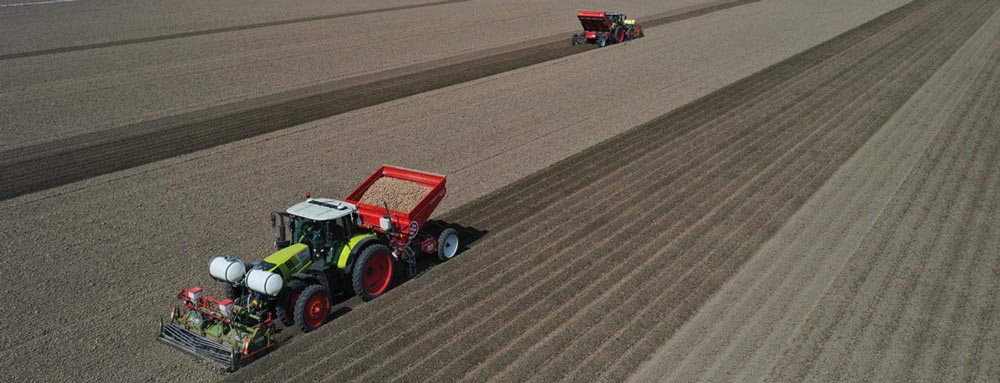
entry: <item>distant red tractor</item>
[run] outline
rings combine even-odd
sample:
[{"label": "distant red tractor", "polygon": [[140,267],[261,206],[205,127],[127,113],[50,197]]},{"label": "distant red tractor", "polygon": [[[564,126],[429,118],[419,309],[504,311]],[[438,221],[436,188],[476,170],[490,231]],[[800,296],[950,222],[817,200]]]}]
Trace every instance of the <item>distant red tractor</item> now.
[{"label": "distant red tractor", "polygon": [[612,44],[626,41],[645,36],[641,25],[636,19],[629,19],[623,14],[615,12],[593,11],[578,11],[578,17],[583,27],[583,32],[572,36],[572,44],[577,45],[583,43],[594,43],[601,47]]}]

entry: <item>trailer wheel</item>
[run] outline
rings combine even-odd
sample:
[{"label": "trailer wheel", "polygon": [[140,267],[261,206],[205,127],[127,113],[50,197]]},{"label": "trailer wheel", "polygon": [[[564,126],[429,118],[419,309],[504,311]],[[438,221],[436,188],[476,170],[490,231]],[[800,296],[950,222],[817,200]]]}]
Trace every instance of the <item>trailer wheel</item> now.
[{"label": "trailer wheel", "polygon": [[602,35],[598,37],[597,44],[599,47],[604,47],[607,45],[607,41],[606,36],[602,34]]},{"label": "trailer wheel", "polygon": [[321,326],[328,320],[331,303],[328,289],[324,286],[316,284],[308,286],[301,292],[295,305],[295,324],[304,332],[309,332]]},{"label": "trailer wheel", "polygon": [[572,37],[571,42],[573,46],[580,44],[580,37],[578,34],[574,34]]},{"label": "trailer wheel", "polygon": [[380,243],[369,246],[362,252],[355,265],[352,274],[352,280],[355,293],[364,301],[369,301],[383,294],[388,288],[392,279],[393,271],[393,260],[387,247]]},{"label": "trailer wheel", "polygon": [[444,230],[439,236],[437,241],[438,247],[438,258],[442,261],[447,261],[454,257],[458,252],[460,245],[459,235],[457,230],[449,227]]},{"label": "trailer wheel", "polygon": [[278,300],[275,310],[275,315],[285,327],[290,327],[296,324],[295,309],[297,302],[303,291],[307,286],[303,281],[294,278],[288,285],[288,293]]}]

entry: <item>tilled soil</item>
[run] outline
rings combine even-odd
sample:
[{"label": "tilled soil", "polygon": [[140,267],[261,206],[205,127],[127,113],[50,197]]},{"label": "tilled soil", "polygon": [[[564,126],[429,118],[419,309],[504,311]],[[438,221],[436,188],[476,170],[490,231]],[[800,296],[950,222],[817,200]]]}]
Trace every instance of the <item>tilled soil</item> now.
[{"label": "tilled soil", "polygon": [[[1000,60],[1000,15],[999,11],[893,116],[891,120],[800,209],[705,306],[678,331],[633,377],[635,381],[774,381],[780,374],[788,380],[958,381],[997,380],[997,375],[980,357],[991,352],[981,346],[998,343],[987,330],[993,326],[985,312],[998,282],[968,268],[967,247],[996,247],[996,235],[976,237],[976,230],[992,230],[993,222],[965,221],[959,233],[943,232],[933,253],[911,253],[909,260],[893,266],[919,273],[896,273],[888,285],[905,284],[914,290],[904,304],[885,297],[877,301],[886,312],[905,306],[907,311],[894,317],[895,322],[832,329],[829,339],[803,347],[805,334],[817,330],[813,323],[832,314],[847,322],[874,308],[854,305],[850,314],[830,309],[833,297],[860,293],[839,291],[848,279],[860,283],[859,276],[846,273],[847,265],[865,260],[874,268],[900,259],[896,252],[863,250],[861,244],[893,237],[887,228],[913,230],[893,222],[919,208],[930,209],[945,202],[943,195],[931,202],[922,194],[935,192],[960,196],[962,192],[985,193],[996,185],[977,183],[989,178],[981,168],[995,166],[987,156],[973,153],[995,145],[985,126],[997,126],[991,92],[997,77],[996,61]],[[939,190],[926,187],[920,192],[901,189],[903,185],[941,176],[930,171],[933,167],[953,167],[946,172],[971,172]],[[995,221],[996,208],[985,202],[972,210],[956,202],[947,214],[958,215],[956,223],[983,215]],[[996,268],[989,261],[978,259],[976,268]],[[805,351],[805,356],[791,364],[787,357]],[[819,356],[816,348],[838,350]],[[969,245],[947,242],[956,236]],[[902,203],[911,203],[907,212],[900,212]],[[972,196],[955,199],[970,204]],[[911,235],[902,240],[920,242]]]},{"label": "tilled soil", "polygon": [[[383,162],[449,175],[450,194],[438,211],[452,209],[625,130],[832,37],[905,2],[899,0],[838,2],[782,0],[759,2],[652,29],[648,33],[672,38],[648,38],[415,96],[274,133],[0,202],[9,224],[0,262],[5,272],[5,310],[0,311],[0,341],[11,346],[0,350],[0,368],[10,380],[212,381],[218,377],[214,369],[155,341],[156,326],[180,286],[203,286],[214,296],[222,290],[204,272],[208,258],[229,254],[251,261],[268,255],[274,235],[267,221],[270,211],[280,211],[310,191],[319,196],[343,196]],[[635,65],[612,75],[580,77],[624,55]],[[315,335],[281,331],[282,346],[313,341]],[[369,305],[336,304],[336,323]],[[633,90],[634,97],[608,101],[604,90],[615,87]],[[408,282],[389,294],[406,295]],[[436,270],[416,280],[435,279]],[[788,30],[808,30],[804,33],[786,34]],[[604,105],[595,110],[580,105]],[[467,224],[452,216],[453,223]]]},{"label": "tilled soil", "polygon": [[[0,176],[6,180],[0,187],[0,200],[100,175],[274,131],[413,95],[584,52],[595,47],[591,45],[573,46],[566,43],[563,33],[526,44],[521,48],[497,53],[491,50],[484,50],[467,59],[454,62],[415,65],[359,78],[331,82],[184,113],[17,148],[0,152]],[[667,13],[646,21],[651,26],[675,22],[760,0],[720,0],[689,9]]]},{"label": "tilled soil", "polygon": [[[794,213],[928,81],[1000,6],[993,1],[917,1],[622,135],[452,212],[448,217],[487,230],[491,234],[458,259],[434,270],[434,277],[418,279],[315,332],[229,377],[232,381],[449,380],[462,378],[472,380],[623,380],[670,337],[792,217]],[[894,293],[907,300],[912,294],[893,277],[894,263],[883,268],[885,275],[868,276],[881,250],[853,260],[839,293],[826,298],[830,314],[811,318],[796,348],[783,355],[772,379],[799,380],[831,346],[863,365],[881,362],[850,353],[856,347],[881,350],[892,337],[868,337],[845,343],[832,334],[859,326],[877,331],[871,319],[892,323],[908,306],[897,303],[884,313],[875,309],[893,300],[864,298]],[[899,238],[899,259],[920,259],[901,247],[910,237],[889,224],[882,238]],[[920,226],[916,219],[908,225],[928,231],[923,249],[950,246],[932,235],[936,226]],[[849,379],[850,363],[831,366]],[[927,178],[944,184],[957,171]],[[946,351],[951,338],[930,338]],[[980,187],[968,188],[973,200],[983,199]],[[916,217],[927,211],[919,206],[912,208]],[[869,310],[853,315],[856,304]],[[980,340],[978,348],[994,347]],[[952,217],[942,208],[940,218]]]}]

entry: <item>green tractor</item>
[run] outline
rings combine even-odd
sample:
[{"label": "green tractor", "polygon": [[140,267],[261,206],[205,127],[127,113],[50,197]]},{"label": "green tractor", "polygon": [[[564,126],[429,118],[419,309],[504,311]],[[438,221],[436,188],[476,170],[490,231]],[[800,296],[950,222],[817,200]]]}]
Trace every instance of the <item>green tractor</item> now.
[{"label": "green tractor", "polygon": [[[262,260],[249,265],[234,257],[215,257],[209,263],[210,275],[225,284],[226,299],[221,301],[202,296],[200,288],[184,289],[179,296],[180,305],[172,309],[169,323],[161,325],[160,338],[171,345],[193,354],[229,364],[232,369],[272,346],[271,336],[274,332],[273,318],[287,327],[295,326],[304,332],[313,331],[328,321],[334,295],[340,292],[352,292],[367,302],[390,289],[398,264],[408,264],[411,277],[416,270],[416,256],[421,253],[436,255],[442,262],[454,257],[460,248],[458,231],[449,227],[429,233],[421,228],[445,194],[444,177],[405,169],[383,166],[344,201],[325,198],[309,198],[271,216],[272,226],[277,228],[276,251]],[[367,189],[384,177],[416,183],[427,191],[408,211],[391,210],[386,203],[380,207],[361,202]]]}]

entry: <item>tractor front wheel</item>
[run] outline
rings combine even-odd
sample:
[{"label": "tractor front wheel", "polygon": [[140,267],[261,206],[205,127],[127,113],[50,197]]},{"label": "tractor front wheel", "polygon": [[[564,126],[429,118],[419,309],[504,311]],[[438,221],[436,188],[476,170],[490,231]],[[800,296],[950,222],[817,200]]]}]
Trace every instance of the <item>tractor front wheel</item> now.
[{"label": "tractor front wheel", "polygon": [[275,315],[285,327],[290,327],[296,324],[295,311],[296,305],[302,293],[307,286],[303,281],[294,278],[287,286],[288,290],[285,294],[282,299],[279,299],[275,308]]},{"label": "tractor front wheel", "polygon": [[319,284],[309,286],[302,291],[297,300],[294,313],[296,325],[304,332],[309,332],[323,325],[328,319],[331,306],[331,302],[328,289]]},{"label": "tractor front wheel", "polygon": [[392,279],[393,273],[393,260],[389,250],[385,245],[379,243],[367,247],[361,254],[354,266],[352,274],[353,287],[357,295],[364,301],[369,301],[383,294],[388,288]]}]

